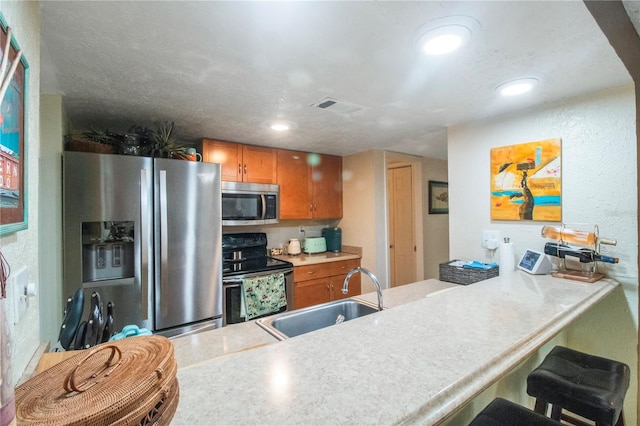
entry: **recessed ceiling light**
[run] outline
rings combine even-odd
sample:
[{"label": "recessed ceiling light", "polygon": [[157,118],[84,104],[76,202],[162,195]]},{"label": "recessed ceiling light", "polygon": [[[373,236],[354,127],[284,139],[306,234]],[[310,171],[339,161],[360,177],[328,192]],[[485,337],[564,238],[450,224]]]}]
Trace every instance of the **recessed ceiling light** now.
[{"label": "recessed ceiling light", "polygon": [[290,129],[289,125],[284,123],[275,123],[271,125],[271,129],[277,131],[286,131]]},{"label": "recessed ceiling light", "polygon": [[448,54],[458,49],[470,39],[471,33],[469,29],[463,26],[457,25],[450,25],[438,28],[431,31],[422,36],[419,43],[422,47],[423,52],[428,55],[434,56]]},{"label": "recessed ceiling light", "polygon": [[504,96],[513,96],[522,94],[526,93],[530,91],[539,84],[539,79],[531,77],[527,77],[509,81],[502,83],[495,88],[497,92]]},{"label": "recessed ceiling light", "polygon": [[443,55],[453,52],[461,47],[470,40],[473,32],[479,28],[479,24],[475,19],[464,16],[452,16],[449,17],[437,19],[426,24],[419,29],[416,41],[417,47],[424,53],[431,56]]},{"label": "recessed ceiling light", "polygon": [[285,132],[296,128],[295,123],[285,120],[278,119],[264,123],[263,122],[263,126],[274,131],[279,132]]}]

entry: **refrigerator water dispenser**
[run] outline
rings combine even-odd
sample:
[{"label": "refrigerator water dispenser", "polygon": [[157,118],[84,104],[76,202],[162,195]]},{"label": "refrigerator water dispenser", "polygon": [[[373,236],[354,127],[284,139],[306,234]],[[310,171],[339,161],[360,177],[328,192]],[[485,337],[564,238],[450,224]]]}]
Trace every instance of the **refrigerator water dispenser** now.
[{"label": "refrigerator water dispenser", "polygon": [[83,222],[82,227],[82,261],[83,283],[108,280],[118,280],[134,277],[134,226],[133,222]]}]

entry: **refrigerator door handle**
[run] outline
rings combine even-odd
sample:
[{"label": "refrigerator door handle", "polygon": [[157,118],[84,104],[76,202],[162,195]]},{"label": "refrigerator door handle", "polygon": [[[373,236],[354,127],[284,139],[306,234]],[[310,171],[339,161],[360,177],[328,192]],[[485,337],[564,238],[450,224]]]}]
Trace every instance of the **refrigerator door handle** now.
[{"label": "refrigerator door handle", "polygon": [[168,225],[167,202],[167,181],[166,170],[159,170],[159,196],[160,230],[160,282],[158,283],[160,287],[161,314],[166,317],[168,310],[168,302],[169,296],[166,291],[169,271],[168,270]]},{"label": "refrigerator door handle", "polygon": [[148,169],[141,169],[140,202],[140,221],[141,227],[140,231],[141,275],[140,285],[141,287],[141,318],[148,321],[148,307],[149,291],[153,274],[153,265],[150,261],[151,244],[150,234],[151,236],[151,224],[149,218],[150,211],[149,192],[149,182],[150,178]]}]

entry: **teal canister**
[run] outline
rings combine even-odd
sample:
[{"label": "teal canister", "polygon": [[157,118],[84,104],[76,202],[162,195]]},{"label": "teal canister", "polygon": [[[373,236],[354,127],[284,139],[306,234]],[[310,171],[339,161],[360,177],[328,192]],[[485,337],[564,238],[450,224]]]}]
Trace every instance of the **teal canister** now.
[{"label": "teal canister", "polygon": [[342,244],[342,235],[341,228],[337,227],[330,228],[323,228],[321,232],[322,236],[325,238],[327,251],[336,252],[340,252]]}]

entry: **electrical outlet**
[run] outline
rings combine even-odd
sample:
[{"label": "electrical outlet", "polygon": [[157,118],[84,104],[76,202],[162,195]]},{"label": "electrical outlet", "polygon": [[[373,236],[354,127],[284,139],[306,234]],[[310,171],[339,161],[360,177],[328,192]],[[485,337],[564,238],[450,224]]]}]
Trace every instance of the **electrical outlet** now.
[{"label": "electrical outlet", "polygon": [[498,248],[498,244],[500,236],[499,231],[492,231],[484,230],[482,234],[482,238],[481,243],[482,248],[493,250]]}]

